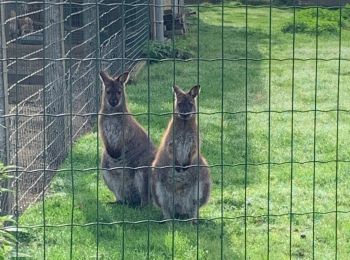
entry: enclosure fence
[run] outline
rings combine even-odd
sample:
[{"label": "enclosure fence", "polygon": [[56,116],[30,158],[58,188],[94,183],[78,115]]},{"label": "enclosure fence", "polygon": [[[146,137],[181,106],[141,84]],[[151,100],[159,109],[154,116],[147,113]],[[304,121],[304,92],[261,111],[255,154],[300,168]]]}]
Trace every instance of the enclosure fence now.
[{"label": "enclosure fence", "polygon": [[[235,259],[233,254],[225,253],[225,244],[229,240],[225,234],[229,221],[240,220],[242,242],[238,241],[244,259],[248,258],[249,220],[266,224],[266,250],[261,257],[269,259],[275,218],[285,218],[288,224],[287,234],[279,240],[288,240],[289,259],[303,258],[303,255],[296,255],[293,248],[294,221],[297,216],[311,216],[311,258],[315,259],[315,224],[321,214],[334,216],[335,229],[328,235],[334,245],[331,258],[338,259],[340,250],[347,256],[348,234],[342,233],[344,244],[338,245],[340,238],[338,227],[340,216],[348,216],[350,210],[345,206],[340,209],[338,194],[340,179],[340,163],[349,163],[349,158],[340,158],[339,151],[340,114],[350,112],[340,107],[340,85],[341,63],[349,60],[342,59],[342,0],[324,9],[336,9],[338,46],[334,46],[337,57],[323,60],[337,62],[332,69],[336,71],[336,100],[331,109],[320,109],[317,102],[320,89],[318,82],[320,61],[319,52],[319,1],[305,7],[296,0],[288,6],[275,5],[271,0],[259,6],[244,2],[228,8],[241,8],[243,29],[235,31],[244,37],[241,56],[231,56],[225,43],[226,1],[218,2],[214,6],[219,13],[219,25],[215,24],[215,30],[221,30],[218,49],[218,57],[203,58],[200,54],[202,37],[198,29],[195,43],[190,43],[196,52],[193,57],[186,59],[178,58],[176,50],[176,15],[172,16],[168,36],[171,47],[171,57],[156,59],[149,57],[150,41],[154,24],[152,12],[157,6],[151,1],[78,0],[4,1],[0,3],[1,16],[0,39],[1,46],[0,59],[0,156],[7,164],[16,166],[12,172],[15,179],[6,185],[15,192],[3,194],[1,210],[14,213],[17,220],[27,207],[42,198],[42,225],[24,226],[24,228],[43,228],[42,258],[47,258],[49,241],[46,233],[49,228],[71,228],[69,259],[75,258],[74,250],[81,245],[74,242],[73,228],[96,227],[94,257],[101,258],[101,227],[122,226],[120,251],[121,259],[125,258],[127,225],[147,224],[146,248],[143,252],[144,258],[151,259],[150,251],[156,251],[157,247],[152,248],[150,240],[150,224],[170,223],[171,237],[169,258],[175,259],[175,221],[188,222],[193,220],[153,219],[147,209],[142,220],[136,221],[129,220],[124,205],[120,211],[121,218],[116,221],[100,219],[99,205],[100,155],[99,128],[97,122],[100,103],[100,87],[99,70],[104,69],[114,75],[126,70],[132,70],[143,62],[147,71],[147,111],[141,114],[147,116],[147,131],[150,136],[150,116],[170,116],[176,113],[150,113],[151,99],[150,65],[152,61],[171,62],[173,67],[170,81],[174,86],[177,82],[176,71],[185,62],[195,62],[196,83],[201,84],[201,67],[204,62],[217,62],[220,70],[219,83],[216,90],[219,94],[219,108],[202,111],[200,97],[198,103],[197,121],[203,116],[217,116],[219,124],[214,129],[218,134],[216,155],[217,163],[209,163],[209,168],[217,170],[213,186],[217,211],[215,216],[199,220],[217,223],[219,252],[217,259]],[[92,169],[73,169],[72,143],[83,134],[91,131],[96,132],[97,147],[90,153],[97,153],[95,168],[97,175],[96,221],[84,223],[74,223],[74,171],[84,172]],[[51,180],[69,153],[71,162],[64,171],[71,171],[73,196],[71,222],[46,225],[45,197]],[[295,53],[297,27],[296,22],[296,11],[309,8],[316,10],[315,25],[315,58],[298,58]],[[291,107],[287,111],[272,108],[272,63],[288,61],[291,65]],[[272,10],[290,10],[293,22],[290,36],[292,57],[286,58],[273,57],[273,21]],[[268,11],[267,48],[267,57],[253,57],[249,56],[251,31],[249,31],[250,11],[266,7]],[[296,105],[296,61],[313,62],[315,73],[312,108],[297,110]],[[250,68],[255,61],[267,62],[267,107],[261,110],[251,110],[249,102]],[[317,166],[334,163],[334,182],[332,204],[335,210],[318,212],[315,205]],[[241,167],[243,174],[241,182],[244,188],[242,211],[236,215],[226,216],[224,183],[229,177],[225,169]],[[317,157],[317,136],[320,123],[318,117],[320,113],[335,115],[335,159],[323,160]],[[312,211],[298,211],[294,208],[296,168],[311,165]],[[304,160],[296,161],[296,115],[311,113],[313,154]],[[249,176],[252,167],[266,166],[266,198],[256,197],[265,203],[259,214],[251,213],[249,195]],[[250,161],[249,131],[256,126],[248,125],[252,116],[265,118],[258,122],[267,125],[266,148],[266,161]],[[275,115],[288,115],[290,142],[284,140],[289,149],[285,160],[273,161],[273,119]],[[240,62],[242,79],[242,91],[243,108],[231,111],[224,94],[228,85],[236,83],[225,77],[232,71],[225,71],[229,62]],[[272,179],[273,166],[290,165],[286,174],[290,180],[284,205],[283,211],[275,213],[271,202],[273,194]],[[240,117],[243,131],[237,137],[243,144],[239,156],[243,161],[234,161],[224,155],[228,146],[224,130],[230,119]],[[194,17],[192,27],[200,27],[200,8],[210,8],[200,1],[186,5]],[[196,237],[196,258],[200,259],[201,223],[190,230]],[[162,6],[169,7],[174,15],[177,8],[173,2]],[[21,33],[30,25],[34,27],[27,33]],[[18,22],[23,23],[23,28],[17,28]],[[13,37],[13,25],[18,31]],[[143,56],[146,47],[148,56]],[[342,176],[344,182],[349,178]],[[18,242],[16,250],[18,258]]]},{"label": "enclosure fence", "polygon": [[[17,178],[18,200],[13,204],[13,199],[4,199],[1,208],[5,211],[16,209],[20,213],[31,203],[35,202],[47,188],[57,166],[64,160],[73,142],[82,134],[90,131],[96,120],[95,114],[98,109],[96,86],[96,76],[100,67],[112,73],[120,73],[122,58],[124,70],[132,70],[140,57],[145,44],[148,39],[149,10],[145,0],[130,1],[126,4],[114,1],[72,1],[1,1],[1,68],[0,82],[1,112],[1,158],[10,165],[16,165],[18,173]],[[43,169],[47,169],[45,180]],[[24,24],[19,29],[17,24]],[[100,60],[96,67],[96,59]]]}]

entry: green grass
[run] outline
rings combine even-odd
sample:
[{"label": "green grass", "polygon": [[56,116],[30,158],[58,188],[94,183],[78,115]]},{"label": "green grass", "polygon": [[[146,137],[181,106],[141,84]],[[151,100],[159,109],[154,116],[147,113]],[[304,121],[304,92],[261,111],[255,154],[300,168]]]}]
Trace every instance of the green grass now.
[{"label": "green grass", "polygon": [[[321,112],[314,113],[315,100],[316,46],[315,35],[296,34],[295,46],[294,109],[300,112],[294,112],[293,154],[294,162],[291,166],[292,72],[292,60],[293,50],[293,35],[281,33],[281,26],[289,19],[293,19],[292,11],[272,9],[271,58],[280,60],[271,60],[271,94],[269,99],[269,8],[248,8],[248,57],[252,59],[246,68],[244,59],[246,54],[245,7],[234,7],[235,3],[228,3],[224,13],[223,38],[221,32],[221,6],[205,4],[200,9],[199,32],[199,56],[204,59],[214,59],[210,61],[201,60],[199,64],[199,82],[202,87],[199,103],[200,111],[215,114],[201,114],[199,122],[202,141],[202,151],[212,166],[213,189],[210,203],[201,209],[200,216],[206,219],[217,219],[201,223],[198,228],[198,249],[196,227],[188,223],[164,224],[152,223],[99,225],[98,233],[95,225],[85,225],[96,221],[98,203],[99,222],[138,221],[146,219],[161,220],[161,212],[154,207],[143,209],[106,205],[113,197],[95,170],[78,171],[96,167],[97,155],[96,132],[83,137],[74,145],[72,165],[74,172],[70,171],[71,164],[69,157],[61,168],[67,170],[57,174],[45,199],[46,235],[46,258],[51,259],[68,259],[72,241],[74,259],[95,258],[98,238],[99,256],[103,259],[119,259],[124,253],[125,259],[145,259],[148,252],[151,259],[171,259],[173,249],[175,259],[195,259],[198,251],[199,259],[219,259],[222,251],[224,259],[243,259],[245,255],[250,259],[267,259],[269,233],[269,251],[271,259],[289,259],[290,235],[292,259],[310,259],[314,253],[316,259],[332,259],[335,255],[335,234],[338,234],[338,259],[347,259],[350,254],[350,213],[339,213],[336,230],[335,212],[336,202],[336,156],[338,61],[338,34],[319,35],[318,50],[318,60],[317,81],[317,108]],[[147,67],[143,70],[136,82],[128,86],[130,109],[135,113],[147,112],[147,105],[149,100],[152,113],[172,112],[172,98],[173,72],[177,84],[187,89],[197,83],[197,61],[177,62],[168,61],[151,65],[149,69],[149,86]],[[350,211],[350,166],[348,162],[350,154],[350,113],[339,111],[338,211]],[[339,107],[343,110],[350,110],[350,62],[341,60]],[[43,258],[43,227],[30,228],[32,236],[22,240],[21,248],[38,259]],[[176,39],[175,46],[197,54],[197,19],[191,18],[190,34]],[[43,225],[43,208],[40,202],[28,209],[20,218],[20,226]],[[151,115],[149,128],[153,141],[158,144],[170,115],[162,116]],[[342,30],[342,58],[350,59],[350,31]],[[220,112],[223,98],[226,113],[223,117],[223,169],[221,169],[221,114],[213,112]],[[148,129],[147,114],[137,118]],[[74,195],[73,221],[77,226],[71,229],[73,191]],[[294,215],[289,217],[291,195]],[[245,111],[246,100],[249,112],[247,123]],[[220,59],[223,52],[226,59],[223,67]],[[291,168],[293,175],[293,190],[291,194]],[[272,112],[269,123],[269,100]],[[221,223],[222,206],[225,219]],[[325,214],[310,214],[313,210]],[[245,93],[247,84],[248,91],[247,100]],[[149,99],[147,93],[148,85],[150,89]],[[270,168],[268,163],[270,145]],[[99,190],[97,201],[97,180]],[[245,229],[245,208],[247,216]],[[221,224],[224,231],[221,237]],[[222,99],[222,82],[224,91]],[[314,166],[314,149],[316,162]],[[268,198],[270,209],[268,213]]]}]

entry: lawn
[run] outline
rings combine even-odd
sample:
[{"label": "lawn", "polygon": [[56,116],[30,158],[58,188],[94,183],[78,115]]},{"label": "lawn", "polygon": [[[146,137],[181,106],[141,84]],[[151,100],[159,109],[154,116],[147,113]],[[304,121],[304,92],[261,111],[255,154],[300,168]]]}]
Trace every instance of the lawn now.
[{"label": "lawn", "polygon": [[[199,100],[199,126],[201,130],[202,152],[211,166],[213,189],[210,203],[201,209],[200,217],[204,219],[198,226],[176,221],[165,224],[142,220],[161,220],[161,212],[152,206],[142,209],[108,205],[114,198],[104,184],[100,174],[95,169],[102,148],[97,149],[97,133],[87,134],[75,143],[72,154],[60,168],[45,199],[45,214],[42,201],[32,206],[20,217],[20,226],[28,227],[30,235],[21,239],[20,249],[40,260],[44,255],[49,259],[69,259],[71,250],[74,259],[95,258],[97,253],[101,259],[143,259],[147,257],[151,259],[195,259],[219,259],[222,253],[223,259],[265,259],[269,256],[273,259],[302,258],[333,259],[337,249],[338,259],[348,259],[350,255],[350,137],[350,59],[350,30],[342,30],[340,71],[338,66],[339,44],[338,34],[319,34],[317,44],[315,34],[296,34],[294,50],[295,62],[293,68],[293,34],[280,32],[283,25],[288,19],[293,19],[293,10],[272,8],[270,25],[270,8],[248,7],[248,33],[246,33],[246,8],[231,2],[225,4],[223,30],[221,6],[205,4],[200,7],[199,17],[190,18],[190,33],[176,38],[175,47],[200,55],[201,61],[163,61],[144,68],[136,80],[127,87],[130,110],[135,113],[145,113],[149,110],[153,114],[137,116],[157,145],[170,117],[167,113],[172,111],[172,95],[171,86],[175,83],[187,89],[199,81],[202,88]],[[44,214],[47,229],[42,228]],[[222,102],[225,113],[221,114]],[[98,216],[99,226],[95,225]],[[340,110],[337,115],[338,102]]]}]

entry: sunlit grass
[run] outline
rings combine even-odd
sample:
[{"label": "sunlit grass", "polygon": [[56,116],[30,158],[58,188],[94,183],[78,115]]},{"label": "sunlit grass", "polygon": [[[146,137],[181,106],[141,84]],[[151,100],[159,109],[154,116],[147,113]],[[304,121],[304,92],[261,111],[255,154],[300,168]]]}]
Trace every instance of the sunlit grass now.
[{"label": "sunlit grass", "polygon": [[[176,47],[189,49],[201,58],[198,71],[196,60],[174,64],[170,61],[154,64],[150,68],[149,83],[147,69],[143,70],[138,79],[127,87],[131,111],[137,113],[147,113],[147,105],[150,101],[150,113],[172,112],[172,97],[171,86],[175,83],[186,89],[197,83],[197,75],[202,89],[199,101],[199,110],[210,114],[201,114],[199,122],[202,141],[202,151],[211,166],[213,188],[211,202],[200,210],[200,218],[215,219],[201,223],[198,228],[188,223],[162,224],[152,223],[100,225],[98,234],[96,225],[74,226],[72,235],[73,257],[78,259],[96,258],[98,236],[99,256],[104,259],[118,259],[124,254],[126,259],[147,258],[148,254],[151,259],[170,259],[173,251],[176,259],[195,259],[198,255],[200,259],[219,259],[222,252],[225,259],[242,259],[246,254],[249,259],[266,259],[268,251],[267,244],[269,234],[270,244],[269,254],[272,259],[288,259],[290,250],[290,233],[292,258],[311,258],[314,250],[316,259],[330,259],[335,257],[335,235],[338,234],[338,259],[346,259],[350,254],[350,222],[349,213],[339,213],[336,231],[336,173],[338,173],[338,210],[350,211],[350,166],[348,162],[350,154],[350,114],[341,110],[337,121],[338,74],[340,83],[339,106],[344,110],[350,110],[350,69],[348,61],[341,61],[341,70],[338,70],[338,56],[339,39],[337,35],[319,35],[318,58],[328,60],[318,60],[316,77],[316,41],[314,35],[296,34],[294,51],[296,60],[293,69],[293,35],[281,33],[281,26],[288,19],[293,19],[293,12],[289,10],[272,9],[271,44],[270,48],[269,8],[248,8],[248,35],[245,34],[245,7],[229,3],[224,13],[224,35],[221,34],[221,7],[207,4],[200,8],[199,33],[200,44],[197,50],[197,19],[191,18],[190,34],[176,39]],[[95,170],[78,171],[97,167],[96,132],[81,138],[75,145],[73,151],[73,174],[69,170],[71,166],[69,158],[61,168],[68,171],[58,173],[45,200],[46,225],[68,224],[63,227],[47,227],[46,232],[46,249],[48,259],[69,259],[71,236],[72,199],[74,191],[74,209],[73,220],[75,224],[84,225],[98,221],[103,222],[161,220],[161,212],[155,208],[136,209],[106,205],[113,197]],[[145,114],[137,118],[148,130],[157,145],[170,117]],[[21,247],[38,259],[43,258],[43,228],[34,228],[31,237],[23,240]],[[42,203],[38,203],[27,210],[20,219],[20,225],[43,225]],[[344,29],[342,37],[342,58],[350,58],[350,32]],[[339,131],[338,168],[336,162],[337,125]],[[226,114],[221,115],[221,100]],[[249,111],[246,122],[246,101]],[[98,201],[96,190],[98,180],[99,184]],[[221,137],[224,145],[221,155]],[[247,68],[245,57],[250,58]],[[226,59],[222,67],[221,56]],[[71,181],[71,173],[74,179],[74,188]],[[294,215],[290,216],[291,204]],[[246,53],[246,38],[249,44]],[[97,202],[100,209],[97,217]],[[315,87],[318,93],[315,101]]]}]

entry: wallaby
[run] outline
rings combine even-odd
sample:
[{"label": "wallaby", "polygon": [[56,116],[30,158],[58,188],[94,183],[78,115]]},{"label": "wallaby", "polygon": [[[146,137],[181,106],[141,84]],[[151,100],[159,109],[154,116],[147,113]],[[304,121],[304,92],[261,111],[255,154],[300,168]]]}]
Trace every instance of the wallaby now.
[{"label": "wallaby", "polygon": [[115,194],[116,202],[123,203],[133,206],[143,206],[148,203],[149,193],[149,181],[151,177],[151,172],[150,167],[156,153],[156,149],[144,130],[129,112],[127,105],[125,90],[125,85],[129,78],[129,72],[125,72],[118,76],[113,78],[101,70],[100,75],[103,85],[103,89],[99,121],[100,134],[103,141],[104,147],[102,158],[103,175],[105,183],[111,191]]},{"label": "wallaby", "polygon": [[185,218],[197,218],[197,209],[209,201],[211,187],[211,179],[207,163],[205,159],[200,153],[200,149],[198,141],[198,127],[196,121],[196,99],[200,90],[200,86],[194,86],[190,91],[185,92],[178,87],[174,85],[175,101],[175,114],[169,123],[166,131],[164,135],[152,166],[152,197],[156,205],[161,208],[164,218],[168,219],[173,217],[182,219]]},{"label": "wallaby", "polygon": [[15,39],[16,37],[26,35],[24,34],[32,33],[34,30],[33,24],[33,20],[29,17],[16,18],[16,12],[13,10],[11,10],[10,14],[11,20],[9,23],[9,32],[11,39]]}]

